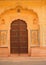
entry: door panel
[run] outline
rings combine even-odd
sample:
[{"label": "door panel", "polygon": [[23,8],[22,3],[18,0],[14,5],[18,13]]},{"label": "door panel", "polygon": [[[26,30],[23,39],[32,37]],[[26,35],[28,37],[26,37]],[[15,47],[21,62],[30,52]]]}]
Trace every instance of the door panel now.
[{"label": "door panel", "polygon": [[23,53],[28,53],[28,37],[27,24],[22,20],[18,19],[18,20],[13,21],[11,24],[10,37],[10,43],[11,53],[15,54],[16,53],[20,54]]}]

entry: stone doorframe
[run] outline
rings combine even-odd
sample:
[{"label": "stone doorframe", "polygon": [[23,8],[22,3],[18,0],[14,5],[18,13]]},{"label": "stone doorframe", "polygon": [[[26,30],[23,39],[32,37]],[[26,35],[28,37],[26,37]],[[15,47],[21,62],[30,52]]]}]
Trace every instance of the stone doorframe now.
[{"label": "stone doorframe", "polygon": [[[28,29],[28,53],[30,56],[31,52],[30,51],[32,50],[30,48],[32,43],[31,43],[31,35],[30,35],[31,30],[39,30],[39,22],[38,22],[38,16],[37,13],[33,11],[32,9],[24,8],[20,6],[16,6],[15,8],[9,9],[3,12],[2,14],[0,15],[0,24],[1,24],[0,30],[7,30],[8,32],[7,32],[7,39],[8,39],[6,43],[8,42],[7,47],[8,47],[8,51],[10,55],[10,27],[11,27],[11,23],[12,23],[12,21],[19,19],[26,21],[27,24],[27,29]],[[1,27],[3,28],[1,29]],[[3,26],[3,27],[2,26]]]}]

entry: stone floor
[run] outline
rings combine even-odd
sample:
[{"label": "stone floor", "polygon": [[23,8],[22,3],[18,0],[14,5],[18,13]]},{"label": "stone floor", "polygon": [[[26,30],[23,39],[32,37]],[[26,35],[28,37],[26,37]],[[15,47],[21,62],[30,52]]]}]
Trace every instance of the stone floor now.
[{"label": "stone floor", "polygon": [[46,65],[46,58],[44,56],[43,58],[37,57],[0,57],[0,65]]}]

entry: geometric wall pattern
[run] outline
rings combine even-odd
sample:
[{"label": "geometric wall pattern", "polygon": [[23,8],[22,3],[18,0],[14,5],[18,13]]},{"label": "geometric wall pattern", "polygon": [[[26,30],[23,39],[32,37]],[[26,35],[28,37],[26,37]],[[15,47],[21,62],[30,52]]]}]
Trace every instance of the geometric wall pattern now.
[{"label": "geometric wall pattern", "polygon": [[39,30],[31,30],[31,46],[39,46],[40,44],[39,34]]},{"label": "geometric wall pattern", "polygon": [[0,47],[1,47],[7,46],[7,42],[6,44],[7,40],[7,30],[0,30]]}]

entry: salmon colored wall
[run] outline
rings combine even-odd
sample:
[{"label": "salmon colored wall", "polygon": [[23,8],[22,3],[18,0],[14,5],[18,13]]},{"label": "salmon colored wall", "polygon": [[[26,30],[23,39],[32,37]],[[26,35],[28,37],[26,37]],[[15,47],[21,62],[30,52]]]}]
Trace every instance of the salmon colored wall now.
[{"label": "salmon colored wall", "polygon": [[[41,46],[46,46],[46,30],[45,32],[46,26],[46,0],[37,0],[39,1],[35,0],[29,1],[31,0],[27,1],[25,0],[23,1],[19,0],[17,1],[0,1],[0,14],[4,12],[4,11],[9,9],[14,8],[18,5],[20,5],[24,8],[32,9],[38,14],[40,27],[40,42]],[[6,27],[7,27],[7,26],[6,25]]]},{"label": "salmon colored wall", "polygon": [[[46,30],[45,29],[46,29],[46,1],[45,0],[39,0],[39,1],[36,1],[36,0],[35,1],[33,0],[33,1],[26,1],[27,0],[21,1],[21,0],[18,0],[18,1],[0,1],[0,30],[4,30],[5,29],[5,30],[8,30],[8,35],[11,35],[9,34],[10,24],[14,19],[18,19],[19,17],[20,19],[24,19],[28,25],[28,29],[35,29],[35,30],[39,28],[39,25],[40,25],[40,45],[42,47],[42,46],[46,46]],[[20,5],[19,6],[22,6],[22,9],[21,10],[23,10],[21,14],[17,14],[17,11],[16,10],[17,10],[16,6]],[[35,17],[37,18],[36,15],[34,15],[34,13],[36,14],[37,13],[38,16],[37,25],[33,25],[33,18],[35,18]],[[25,9],[25,10],[31,10],[32,11],[33,10],[33,12],[34,12],[33,14],[31,13],[31,16],[29,12],[24,11],[23,9]],[[10,43],[9,39],[8,39],[8,43]],[[29,42],[30,42],[30,38],[29,38]],[[35,51],[32,49],[32,51]],[[13,9],[14,11],[11,10]],[[12,15],[11,13],[13,13]],[[25,15],[24,13],[26,13]],[[32,52],[34,54],[34,52]],[[30,33],[29,36],[30,36]],[[23,12],[25,12],[23,13]],[[27,17],[29,17],[27,18]],[[8,37],[9,38],[9,36]],[[16,12],[16,13],[15,12]],[[30,16],[29,16],[30,15]],[[13,17],[12,16],[13,16]],[[29,31],[30,32],[30,31]],[[10,51],[9,51],[10,52]]]}]

